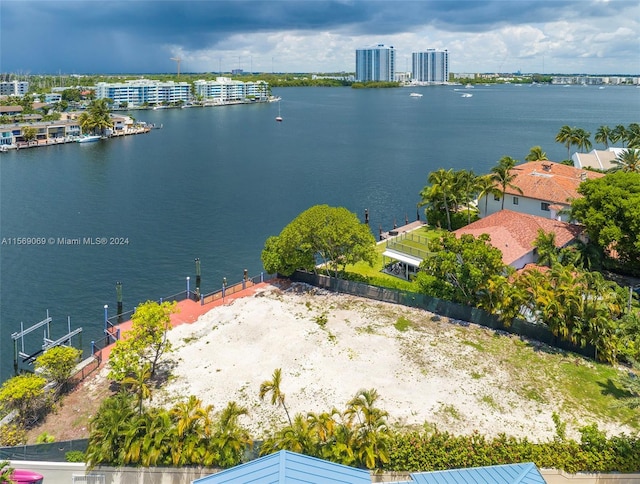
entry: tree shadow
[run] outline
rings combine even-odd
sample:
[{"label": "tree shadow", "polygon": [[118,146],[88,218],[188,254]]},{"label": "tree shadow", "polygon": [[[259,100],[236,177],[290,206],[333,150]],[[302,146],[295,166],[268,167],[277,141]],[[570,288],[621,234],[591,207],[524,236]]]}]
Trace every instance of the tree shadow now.
[{"label": "tree shadow", "polygon": [[601,381],[596,382],[601,388],[601,394],[607,396],[612,396],[617,400],[621,400],[628,399],[636,397],[633,393],[617,385],[613,380],[609,378],[606,383],[600,382]]}]

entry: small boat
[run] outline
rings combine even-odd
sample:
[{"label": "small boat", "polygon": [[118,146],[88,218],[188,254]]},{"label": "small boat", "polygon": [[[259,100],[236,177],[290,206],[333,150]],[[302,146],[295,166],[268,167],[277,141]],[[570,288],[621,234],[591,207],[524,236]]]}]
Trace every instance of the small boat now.
[{"label": "small boat", "polygon": [[275,117],[275,120],[278,122],[282,122],[283,120],[283,119],[280,112],[280,103],[278,100],[278,116]]},{"label": "small boat", "polygon": [[461,96],[461,97],[466,98],[472,97],[474,95],[470,93],[463,93]]},{"label": "small boat", "polygon": [[95,142],[101,139],[102,137],[98,135],[92,135],[88,136],[84,136],[78,139],[77,141],[78,143],[82,143]]},{"label": "small boat", "polygon": [[412,92],[411,94],[410,92],[410,97],[420,98],[423,97],[423,94]]}]

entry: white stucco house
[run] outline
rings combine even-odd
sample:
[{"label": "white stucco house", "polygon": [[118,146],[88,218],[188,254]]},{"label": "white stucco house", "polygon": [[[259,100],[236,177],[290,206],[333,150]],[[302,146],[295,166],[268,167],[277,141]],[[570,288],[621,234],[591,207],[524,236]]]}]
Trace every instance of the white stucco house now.
[{"label": "white stucco house", "polygon": [[[569,211],[572,200],[579,197],[578,188],[583,181],[602,177],[604,174],[549,161],[533,161],[517,165],[509,172],[516,176],[511,183],[522,191],[507,187],[505,194],[504,209],[526,214],[563,221],[569,221]],[[500,211],[503,207],[501,195],[489,195],[478,200],[478,207],[482,218]]]}]

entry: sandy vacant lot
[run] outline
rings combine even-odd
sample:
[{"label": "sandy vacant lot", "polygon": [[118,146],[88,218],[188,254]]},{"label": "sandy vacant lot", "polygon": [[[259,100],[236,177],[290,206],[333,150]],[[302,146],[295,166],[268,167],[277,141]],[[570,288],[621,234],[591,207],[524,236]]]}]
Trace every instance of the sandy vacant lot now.
[{"label": "sandy vacant lot", "polygon": [[[285,422],[284,411],[258,398],[260,383],[271,378],[274,369],[282,368],[281,390],[286,394],[286,404],[291,414],[327,411],[334,407],[341,411],[359,388],[375,388],[382,397],[378,406],[388,411],[392,423],[421,425],[425,422],[435,423],[439,429],[461,434],[476,430],[486,435],[505,434],[537,440],[546,440],[554,437],[552,414],[556,410],[569,424],[569,436],[575,436],[576,427],[596,421],[588,415],[566,413],[562,396],[538,381],[537,387],[532,389],[531,380],[536,377],[503,362],[482,350],[484,346],[503,343],[506,348],[534,353],[536,358],[555,358],[559,363],[564,356],[540,351],[509,335],[497,335],[490,330],[443,319],[425,311],[326,292],[303,285],[295,285],[285,290],[270,285],[256,294],[213,309],[193,324],[178,326],[169,332],[175,351],[169,355],[173,366],[171,381],[153,395],[153,404],[171,404],[180,398],[193,394],[219,411],[232,399],[247,407],[251,415],[243,422],[258,437],[274,425]],[[632,431],[625,427],[599,420],[599,427],[615,434]],[[408,323],[406,331],[395,328],[399,320]],[[570,364],[586,364],[573,356]]]}]

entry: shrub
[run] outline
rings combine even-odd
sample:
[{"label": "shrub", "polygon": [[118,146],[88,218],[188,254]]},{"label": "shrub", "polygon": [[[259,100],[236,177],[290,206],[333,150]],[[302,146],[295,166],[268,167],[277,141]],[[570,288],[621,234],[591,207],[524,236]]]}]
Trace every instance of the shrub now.
[{"label": "shrub", "polygon": [[67,462],[81,463],[86,461],[86,457],[84,452],[77,450],[73,450],[65,453],[65,458]]}]

